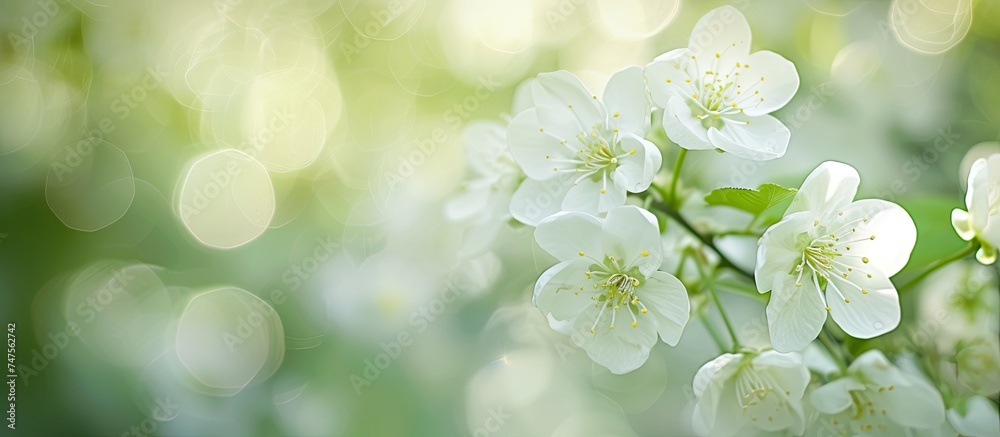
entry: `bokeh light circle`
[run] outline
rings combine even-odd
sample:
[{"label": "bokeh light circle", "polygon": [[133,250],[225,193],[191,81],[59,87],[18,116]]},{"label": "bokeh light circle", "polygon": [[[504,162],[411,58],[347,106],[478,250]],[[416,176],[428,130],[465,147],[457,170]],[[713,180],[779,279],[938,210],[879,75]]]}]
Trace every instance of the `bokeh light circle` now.
[{"label": "bokeh light circle", "polygon": [[243,152],[231,148],[207,154],[193,163],[181,183],[177,211],[184,226],[201,243],[210,247],[224,249],[234,248],[246,244],[260,236],[268,227],[275,211],[275,199],[273,187],[266,169],[255,159]]}]

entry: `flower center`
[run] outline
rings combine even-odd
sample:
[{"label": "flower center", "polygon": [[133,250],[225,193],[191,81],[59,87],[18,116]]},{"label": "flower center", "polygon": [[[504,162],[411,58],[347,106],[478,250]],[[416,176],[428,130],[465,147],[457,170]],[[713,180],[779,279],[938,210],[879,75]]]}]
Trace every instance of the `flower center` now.
[{"label": "flower center", "polygon": [[888,391],[892,391],[896,388],[892,385],[884,386],[880,386],[873,384],[866,384],[865,390],[853,390],[849,392],[853,402],[853,415],[851,419],[860,431],[871,431],[876,428],[881,431],[887,430],[888,416],[888,411],[882,401],[882,396]]},{"label": "flower center", "polygon": [[[751,421],[756,422],[760,420],[774,421],[776,416],[787,407],[787,402],[780,392],[780,386],[767,374],[754,371],[748,364],[738,371],[736,382],[736,391],[743,415],[749,417]],[[791,395],[789,391],[784,391],[785,396]]]},{"label": "flower center", "polygon": [[609,330],[615,329],[617,314],[623,306],[632,319],[632,328],[637,327],[638,323],[637,315],[646,314],[649,310],[640,300],[637,293],[643,276],[635,267],[629,268],[613,256],[607,256],[602,264],[594,264],[589,271],[585,272],[587,279],[595,279],[594,288],[604,290],[599,294],[591,297],[595,304],[600,310],[589,332],[594,334],[596,329],[606,310],[611,309],[611,319]]},{"label": "flower center", "polygon": [[814,220],[812,229],[796,236],[796,246],[801,252],[801,256],[797,264],[793,266],[789,274],[796,276],[796,287],[802,287],[802,280],[811,281],[820,292],[821,298],[826,301],[822,292],[832,288],[845,303],[850,303],[850,299],[846,297],[840,287],[849,287],[859,290],[863,296],[869,292],[851,279],[857,275],[864,275],[870,279],[873,275],[859,267],[857,261],[860,260],[862,265],[868,264],[871,260],[859,252],[859,248],[854,244],[877,239],[875,234],[859,233],[858,227],[866,225],[870,220],[867,216],[838,225],[836,221],[845,214],[840,211],[837,216],[829,225],[821,224],[819,220]]},{"label": "flower center", "polygon": [[[708,60],[699,59],[696,55],[691,55],[690,62],[685,62],[681,65],[674,65],[684,71],[687,77],[683,79],[683,84],[678,83],[690,98],[693,110],[706,128],[711,127],[721,128],[726,122],[745,124],[750,124],[750,120],[731,120],[720,116],[742,114],[745,108],[760,105],[765,99],[761,92],[762,84],[766,80],[765,76],[751,77],[750,65],[739,61],[726,65],[722,64],[725,52],[736,45],[735,43]],[[675,78],[667,78],[666,83],[674,83]]]},{"label": "flower center", "polygon": [[[634,148],[625,152],[620,143],[619,128],[606,129],[599,125],[594,125],[590,132],[580,132],[576,137],[579,145],[571,145],[568,140],[562,140],[561,144],[572,153],[572,158],[560,159],[547,155],[546,158],[552,162],[562,164],[570,164],[569,168],[552,168],[556,172],[571,172],[581,174],[572,184],[576,185],[585,178],[589,177],[602,182],[600,193],[606,194],[609,174],[616,169],[621,159],[637,152]],[[617,120],[620,114],[615,112],[612,119]]]}]

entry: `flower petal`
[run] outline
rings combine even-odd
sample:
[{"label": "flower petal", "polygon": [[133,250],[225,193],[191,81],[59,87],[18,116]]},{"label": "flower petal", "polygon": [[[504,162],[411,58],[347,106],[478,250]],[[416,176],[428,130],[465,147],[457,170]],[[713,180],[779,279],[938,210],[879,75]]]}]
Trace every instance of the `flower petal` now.
[{"label": "flower petal", "polygon": [[802,255],[802,251],[796,247],[796,237],[808,229],[813,219],[809,213],[797,213],[788,215],[765,231],[758,243],[757,259],[755,268],[754,277],[757,288],[760,293],[765,293],[786,279],[784,277],[789,275],[789,269],[798,264]]},{"label": "flower petal", "polygon": [[626,188],[623,176],[616,173],[611,173],[611,178],[594,179],[590,177],[582,179],[574,186],[570,187],[562,204],[562,209],[568,211],[577,211],[595,215],[600,215],[615,207],[624,205],[626,197]]},{"label": "flower petal", "polygon": [[485,220],[472,224],[463,231],[461,243],[458,252],[459,256],[465,258],[471,258],[484,253],[490,250],[497,237],[506,225],[506,219],[501,220],[494,216],[491,220]]},{"label": "flower petal", "polygon": [[748,22],[740,11],[734,7],[727,5],[710,11],[697,22],[692,30],[689,41],[688,46],[692,53],[698,57],[700,62],[707,62],[710,64],[717,59],[720,65],[729,65],[748,56],[751,42],[751,32]]},{"label": "flower petal", "polygon": [[536,226],[544,219],[560,211],[563,200],[573,181],[564,181],[558,177],[544,181],[540,181],[532,179],[525,179],[512,196],[510,204],[510,213],[517,220],[529,226]]},{"label": "flower petal", "polygon": [[901,425],[916,428],[928,428],[941,425],[945,419],[945,407],[941,395],[934,387],[923,381],[911,377],[911,385],[895,386],[893,390],[887,390],[883,392],[886,403],[886,408],[889,418]]},{"label": "flower petal", "polygon": [[646,191],[662,164],[662,156],[658,148],[653,143],[633,135],[624,135],[621,141],[622,148],[629,151],[635,150],[634,154],[627,155],[619,159],[619,165],[615,171],[622,174],[627,182],[627,190],[634,193]]},{"label": "flower petal", "polygon": [[[657,336],[654,323],[638,323],[635,327],[631,326],[631,318],[627,313],[627,309],[620,307],[616,312],[609,304],[601,314],[601,307],[591,304],[575,319],[573,339],[576,345],[586,350],[589,357],[596,363],[606,367],[614,374],[625,374],[642,366],[648,358],[651,349],[655,344]],[[613,319],[617,326],[611,329]],[[593,327],[594,333],[590,332]]]},{"label": "flower petal", "polygon": [[[682,283],[675,277],[667,273],[657,271],[646,282],[640,285],[637,296],[655,318],[658,332],[663,341],[672,346],[676,346],[689,319],[690,307],[687,291]],[[639,323],[643,323],[643,316],[639,315]]]},{"label": "flower petal", "polygon": [[842,210],[853,201],[860,183],[860,177],[857,171],[850,165],[833,161],[826,161],[813,170],[803,183],[785,213],[787,215],[795,212],[808,211],[821,216],[828,216]]},{"label": "flower petal", "polygon": [[851,390],[864,390],[865,386],[860,382],[850,377],[846,377],[835,380],[816,389],[810,393],[809,401],[816,409],[825,414],[833,415],[845,411],[854,403],[850,393]]},{"label": "flower petal", "polygon": [[826,292],[827,303],[834,321],[849,335],[856,338],[867,339],[886,333],[896,328],[900,321],[900,308],[898,294],[892,282],[880,271],[873,269],[865,271],[861,268],[856,268],[846,279],[835,274],[830,276]]},{"label": "flower petal", "polygon": [[[596,96],[591,93],[577,77],[568,71],[561,70],[559,71],[539,74],[533,85],[533,96],[535,104],[539,107],[566,108],[571,111],[579,125],[585,129],[595,125],[604,125],[607,115],[603,104],[597,100]],[[545,120],[544,116],[540,115],[540,119]]]},{"label": "flower petal", "polygon": [[961,435],[980,437],[995,436],[1000,435],[1000,415],[993,403],[984,397],[980,396],[973,396],[966,401],[966,412],[964,416],[954,409],[947,410],[947,416],[950,423]]},{"label": "flower petal", "polygon": [[738,363],[742,358],[742,354],[737,354],[725,353],[703,365],[696,373],[693,379],[693,391],[696,397],[702,397],[707,389],[712,385],[720,386],[736,371],[736,366],[729,366],[730,363]]},{"label": "flower petal", "polygon": [[977,261],[984,265],[991,265],[996,262],[997,258],[1000,253],[997,248],[991,247],[984,245],[977,251],[976,256]]},{"label": "flower petal", "polygon": [[532,84],[535,82],[536,78],[528,78],[520,83],[516,88],[513,95],[512,100],[511,116],[515,116],[521,112],[535,106],[534,102]]},{"label": "flower petal", "polygon": [[444,204],[444,212],[446,217],[451,220],[458,221],[468,220],[475,217],[487,208],[496,180],[489,178],[478,178],[466,182],[466,187],[462,192],[451,198]]},{"label": "flower petal", "polygon": [[713,127],[708,129],[707,135],[711,143],[716,147],[741,158],[759,161],[771,160],[782,157],[787,149],[791,134],[787,127],[777,118],[767,115],[753,117],[734,117],[736,121],[729,121],[720,129]]},{"label": "flower petal", "polygon": [[690,150],[711,150],[717,148],[709,140],[706,129],[702,125],[686,102],[686,97],[675,96],[670,98],[664,110],[662,122],[665,132],[669,139],[683,148]]},{"label": "flower petal", "polygon": [[966,204],[971,216],[973,229],[980,231],[986,227],[989,207],[989,175],[988,162],[986,158],[980,158],[973,163],[970,170],[968,184],[968,190],[966,194]]},{"label": "flower petal", "polygon": [[487,176],[497,176],[507,173],[511,167],[506,138],[506,126],[498,122],[477,120],[469,123],[463,130],[460,141],[465,148],[466,160],[473,171],[480,175]]},{"label": "flower petal", "polygon": [[558,260],[565,261],[583,258],[599,263],[603,261],[604,253],[601,244],[601,220],[591,215],[577,212],[561,212],[547,218],[538,225],[534,232],[534,237],[539,246]]},{"label": "flower petal", "polygon": [[640,272],[647,277],[655,273],[661,263],[662,245],[660,241],[659,230],[656,219],[651,213],[636,206],[629,205],[615,208],[610,210],[601,228],[600,239],[604,253],[624,262],[625,267],[638,267]]},{"label": "flower petal", "polygon": [[877,199],[866,199],[852,203],[843,210],[843,215],[838,215],[838,219],[830,225],[835,228],[851,226],[855,231],[842,238],[840,245],[851,248],[842,252],[868,258],[867,267],[877,269],[887,276],[895,275],[906,265],[916,242],[917,230],[911,217],[903,208],[894,203]]},{"label": "flower petal", "polygon": [[591,297],[599,293],[593,286],[595,279],[589,279],[585,273],[593,261],[578,259],[559,263],[545,271],[536,282],[533,302],[542,312],[559,321],[572,320],[593,304]]},{"label": "flower petal", "polygon": [[854,360],[848,368],[848,373],[859,374],[863,375],[866,380],[881,386],[907,386],[911,384],[911,380],[901,371],[890,362],[880,350],[876,349],[872,349],[863,353]]},{"label": "flower petal", "polygon": [[576,165],[564,161],[576,159],[575,155],[565,146],[561,144],[562,140],[551,133],[543,131],[538,116],[538,110],[534,108],[522,112],[512,119],[507,129],[507,142],[511,155],[524,172],[529,178],[541,180],[550,179],[561,171],[572,171]]},{"label": "flower petal", "polygon": [[603,102],[608,112],[611,116],[609,123],[611,128],[615,128],[624,133],[630,133],[643,136],[648,132],[650,125],[650,106],[648,93],[642,70],[638,67],[630,67],[614,74],[608,82],[603,95]]},{"label": "flower petal", "polygon": [[673,50],[657,57],[653,62],[647,65],[643,72],[653,101],[657,106],[666,107],[671,97],[677,96],[681,97],[690,95],[696,91],[690,83],[685,81],[691,79],[688,69],[691,53],[687,48]]},{"label": "flower petal", "polygon": [[783,107],[792,99],[800,84],[799,76],[793,63],[776,53],[769,51],[758,51],[746,57],[746,63],[751,66],[740,72],[740,83],[748,96],[741,105],[745,114],[752,117],[767,114]]},{"label": "flower petal", "polygon": [[967,211],[966,211],[957,208],[952,211],[951,220],[953,226],[957,233],[964,241],[969,241],[976,237],[975,231],[972,227],[971,217]]},{"label": "flower petal", "polygon": [[812,281],[805,280],[797,287],[796,276],[785,274],[784,280],[776,283],[775,289],[771,291],[770,301],[767,306],[766,313],[771,342],[775,350],[781,352],[789,352],[800,351],[810,344],[819,334],[827,317],[824,301],[820,295],[820,291]]},{"label": "flower petal", "polygon": [[737,365],[742,359],[742,354],[724,354],[702,366],[695,375],[693,385],[694,392],[698,400],[695,406],[692,419],[692,425],[695,431],[701,435],[726,436],[735,434],[738,429],[742,427],[746,420],[739,408],[734,384],[728,383],[737,370]]}]

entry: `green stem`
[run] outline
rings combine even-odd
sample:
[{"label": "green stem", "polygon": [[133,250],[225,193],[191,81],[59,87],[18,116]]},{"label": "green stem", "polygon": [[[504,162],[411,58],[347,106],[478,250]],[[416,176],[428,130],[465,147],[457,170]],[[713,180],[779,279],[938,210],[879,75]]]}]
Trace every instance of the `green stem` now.
[{"label": "green stem", "polygon": [[711,323],[706,316],[702,315],[701,319],[708,332],[714,341],[721,352],[726,352],[725,344],[720,335],[717,329]]},{"label": "green stem", "polygon": [[678,223],[705,245],[713,250],[719,257],[721,266],[728,268],[752,280],[754,279],[753,273],[744,270],[740,268],[727,257],[714,243],[711,236],[706,236],[697,231],[679,212],[664,202],[655,201],[651,204],[655,209],[659,210]]},{"label": "green stem", "polygon": [[767,296],[758,292],[757,288],[738,282],[734,281],[718,280],[718,278],[715,282],[717,286],[722,287],[723,291],[727,291],[767,302]]},{"label": "green stem", "polygon": [[670,206],[677,206],[677,185],[679,180],[679,176],[687,153],[687,149],[682,148],[679,153],[674,166],[669,191],[669,197],[667,201]]},{"label": "green stem", "polygon": [[705,286],[704,288],[708,290],[719,312],[733,343],[731,351],[734,352],[739,350],[741,346],[735,331],[729,318],[719,298],[712,281],[711,275],[706,274],[700,262],[696,262],[697,269]]},{"label": "green stem", "polygon": [[847,362],[844,354],[838,343],[833,338],[824,326],[819,335],[820,341],[836,361],[840,369],[842,375],[847,375]]},{"label": "green stem", "polygon": [[750,236],[759,237],[760,235],[759,233],[751,229],[745,229],[743,230],[729,230],[718,233],[714,235],[718,237],[727,236]]},{"label": "green stem", "polygon": [[681,255],[680,261],[674,275],[677,278],[682,278],[684,267],[689,255],[688,251],[683,251]]},{"label": "green stem", "polygon": [[897,287],[897,290],[900,294],[911,288],[931,274],[941,268],[953,262],[961,259],[976,252],[977,246],[975,243],[970,243],[967,247],[945,258],[939,259],[925,267],[917,276]]}]

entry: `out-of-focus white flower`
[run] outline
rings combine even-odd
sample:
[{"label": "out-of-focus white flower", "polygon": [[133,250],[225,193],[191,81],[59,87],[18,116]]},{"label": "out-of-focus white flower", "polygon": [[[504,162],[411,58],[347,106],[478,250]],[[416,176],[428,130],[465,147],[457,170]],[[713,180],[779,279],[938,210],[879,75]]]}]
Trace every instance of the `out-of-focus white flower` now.
[{"label": "out-of-focus white flower", "polygon": [[878,350],[870,350],[857,358],[848,368],[847,375],[826,384],[809,394],[809,401],[818,411],[833,417],[824,417],[822,425],[835,428],[831,435],[907,435],[909,429],[925,429],[941,425],[945,418],[944,404],[938,391],[918,377],[905,373],[895,366]]},{"label": "out-of-focus white flower", "polygon": [[795,66],[785,58],[771,51],[750,52],[751,32],[745,17],[733,6],[725,6],[709,12],[694,26],[687,48],[675,49],[657,57],[644,71],[653,102],[663,109],[663,126],[669,138],[685,149],[694,150],[720,149],[742,158],[763,161],[784,156],[790,137],[790,130],[776,118],[768,114],[786,105],[798,89],[799,79]]},{"label": "out-of-focus white flower", "polygon": [[964,413],[955,408],[951,408],[947,412],[948,421],[957,432],[963,436],[978,437],[991,437],[1000,435],[1000,416],[995,405],[987,398],[980,396],[976,396],[966,399]]},{"label": "out-of-focus white flower", "polygon": [[986,158],[982,158],[974,162],[970,171],[966,200],[967,212],[956,208],[952,213],[952,223],[959,236],[968,242],[975,239],[980,243],[981,247],[976,256],[980,262],[987,265],[992,264],[996,261],[1000,247],[1000,154],[994,154]]},{"label": "out-of-focus white flower", "polygon": [[570,335],[576,345],[586,350],[591,359],[617,374],[627,373],[640,367],[646,360],[659,335],[667,344],[676,345],[689,318],[689,300],[683,284],[672,275],[657,270],[661,263],[661,246],[655,216],[635,206],[622,206],[609,211],[605,220],[580,212],[563,212],[544,220],[536,229],[535,238],[540,247],[561,261],[543,273],[535,285],[534,303],[548,317],[553,328]]},{"label": "out-of-focus white flower", "polygon": [[919,347],[934,345],[940,353],[952,355],[961,341],[967,343],[980,338],[996,338],[1000,331],[1000,296],[996,292],[998,286],[996,273],[992,267],[983,266],[974,261],[968,260],[950,265],[928,277],[920,286],[917,294],[920,298],[919,319],[911,336],[915,344]]},{"label": "out-of-focus white flower", "polygon": [[461,138],[462,145],[466,148],[466,158],[475,177],[465,182],[464,190],[446,202],[444,211],[448,219],[455,221],[468,222],[469,226],[463,234],[462,252],[469,255],[475,255],[488,249],[510,217],[509,208],[510,200],[523,175],[507,150],[505,124],[493,121],[475,121],[466,126]]},{"label": "out-of-focus white flower", "polygon": [[996,396],[1000,391],[1000,340],[994,336],[978,339],[970,343],[964,344],[955,356],[957,379],[973,392],[984,396]]},{"label": "out-of-focus white flower", "polygon": [[907,212],[894,203],[876,199],[854,200],[861,178],[852,166],[835,162],[824,162],[807,177],[782,219],[766,231],[759,242],[755,275],[757,288],[762,293],[772,290],[766,313],[771,340],[776,351],[799,351],[817,337],[829,311],[837,324],[849,335],[859,338],[870,338],[892,331],[901,320],[897,291],[889,278],[904,267],[915,244],[916,228]]},{"label": "out-of-focus white flower", "polygon": [[[474,256],[488,250],[510,218],[510,201],[524,175],[509,153],[506,136],[508,118],[504,122],[489,120],[479,120],[468,123],[462,133],[460,140],[470,172],[470,177],[464,184],[462,191],[447,201],[444,206],[445,216],[451,221],[467,223],[460,250],[462,255]],[[532,106],[531,85],[533,81],[529,79],[518,86],[515,91],[511,112],[515,115]]]},{"label": "out-of-focus white flower", "polygon": [[774,351],[768,351],[757,355],[735,354],[724,354],[702,366],[694,377],[693,388],[697,401],[694,411],[693,424],[695,431],[702,435],[721,436],[734,435],[747,424],[766,431],[790,430],[794,434],[802,434],[805,424],[802,400],[811,375],[797,353],[785,354]]},{"label": "out-of-focus white flower", "polygon": [[612,75],[601,100],[591,93],[575,75],[565,71],[540,74],[532,85],[534,106],[514,117],[507,130],[507,139],[511,154],[527,176],[513,197],[510,207],[513,217],[527,225],[536,225],[543,219],[559,211],[576,211],[599,215],[625,203],[626,193],[646,191],[662,162],[661,154],[654,144],[643,139],[649,127],[649,103],[641,69],[632,67]]}]

